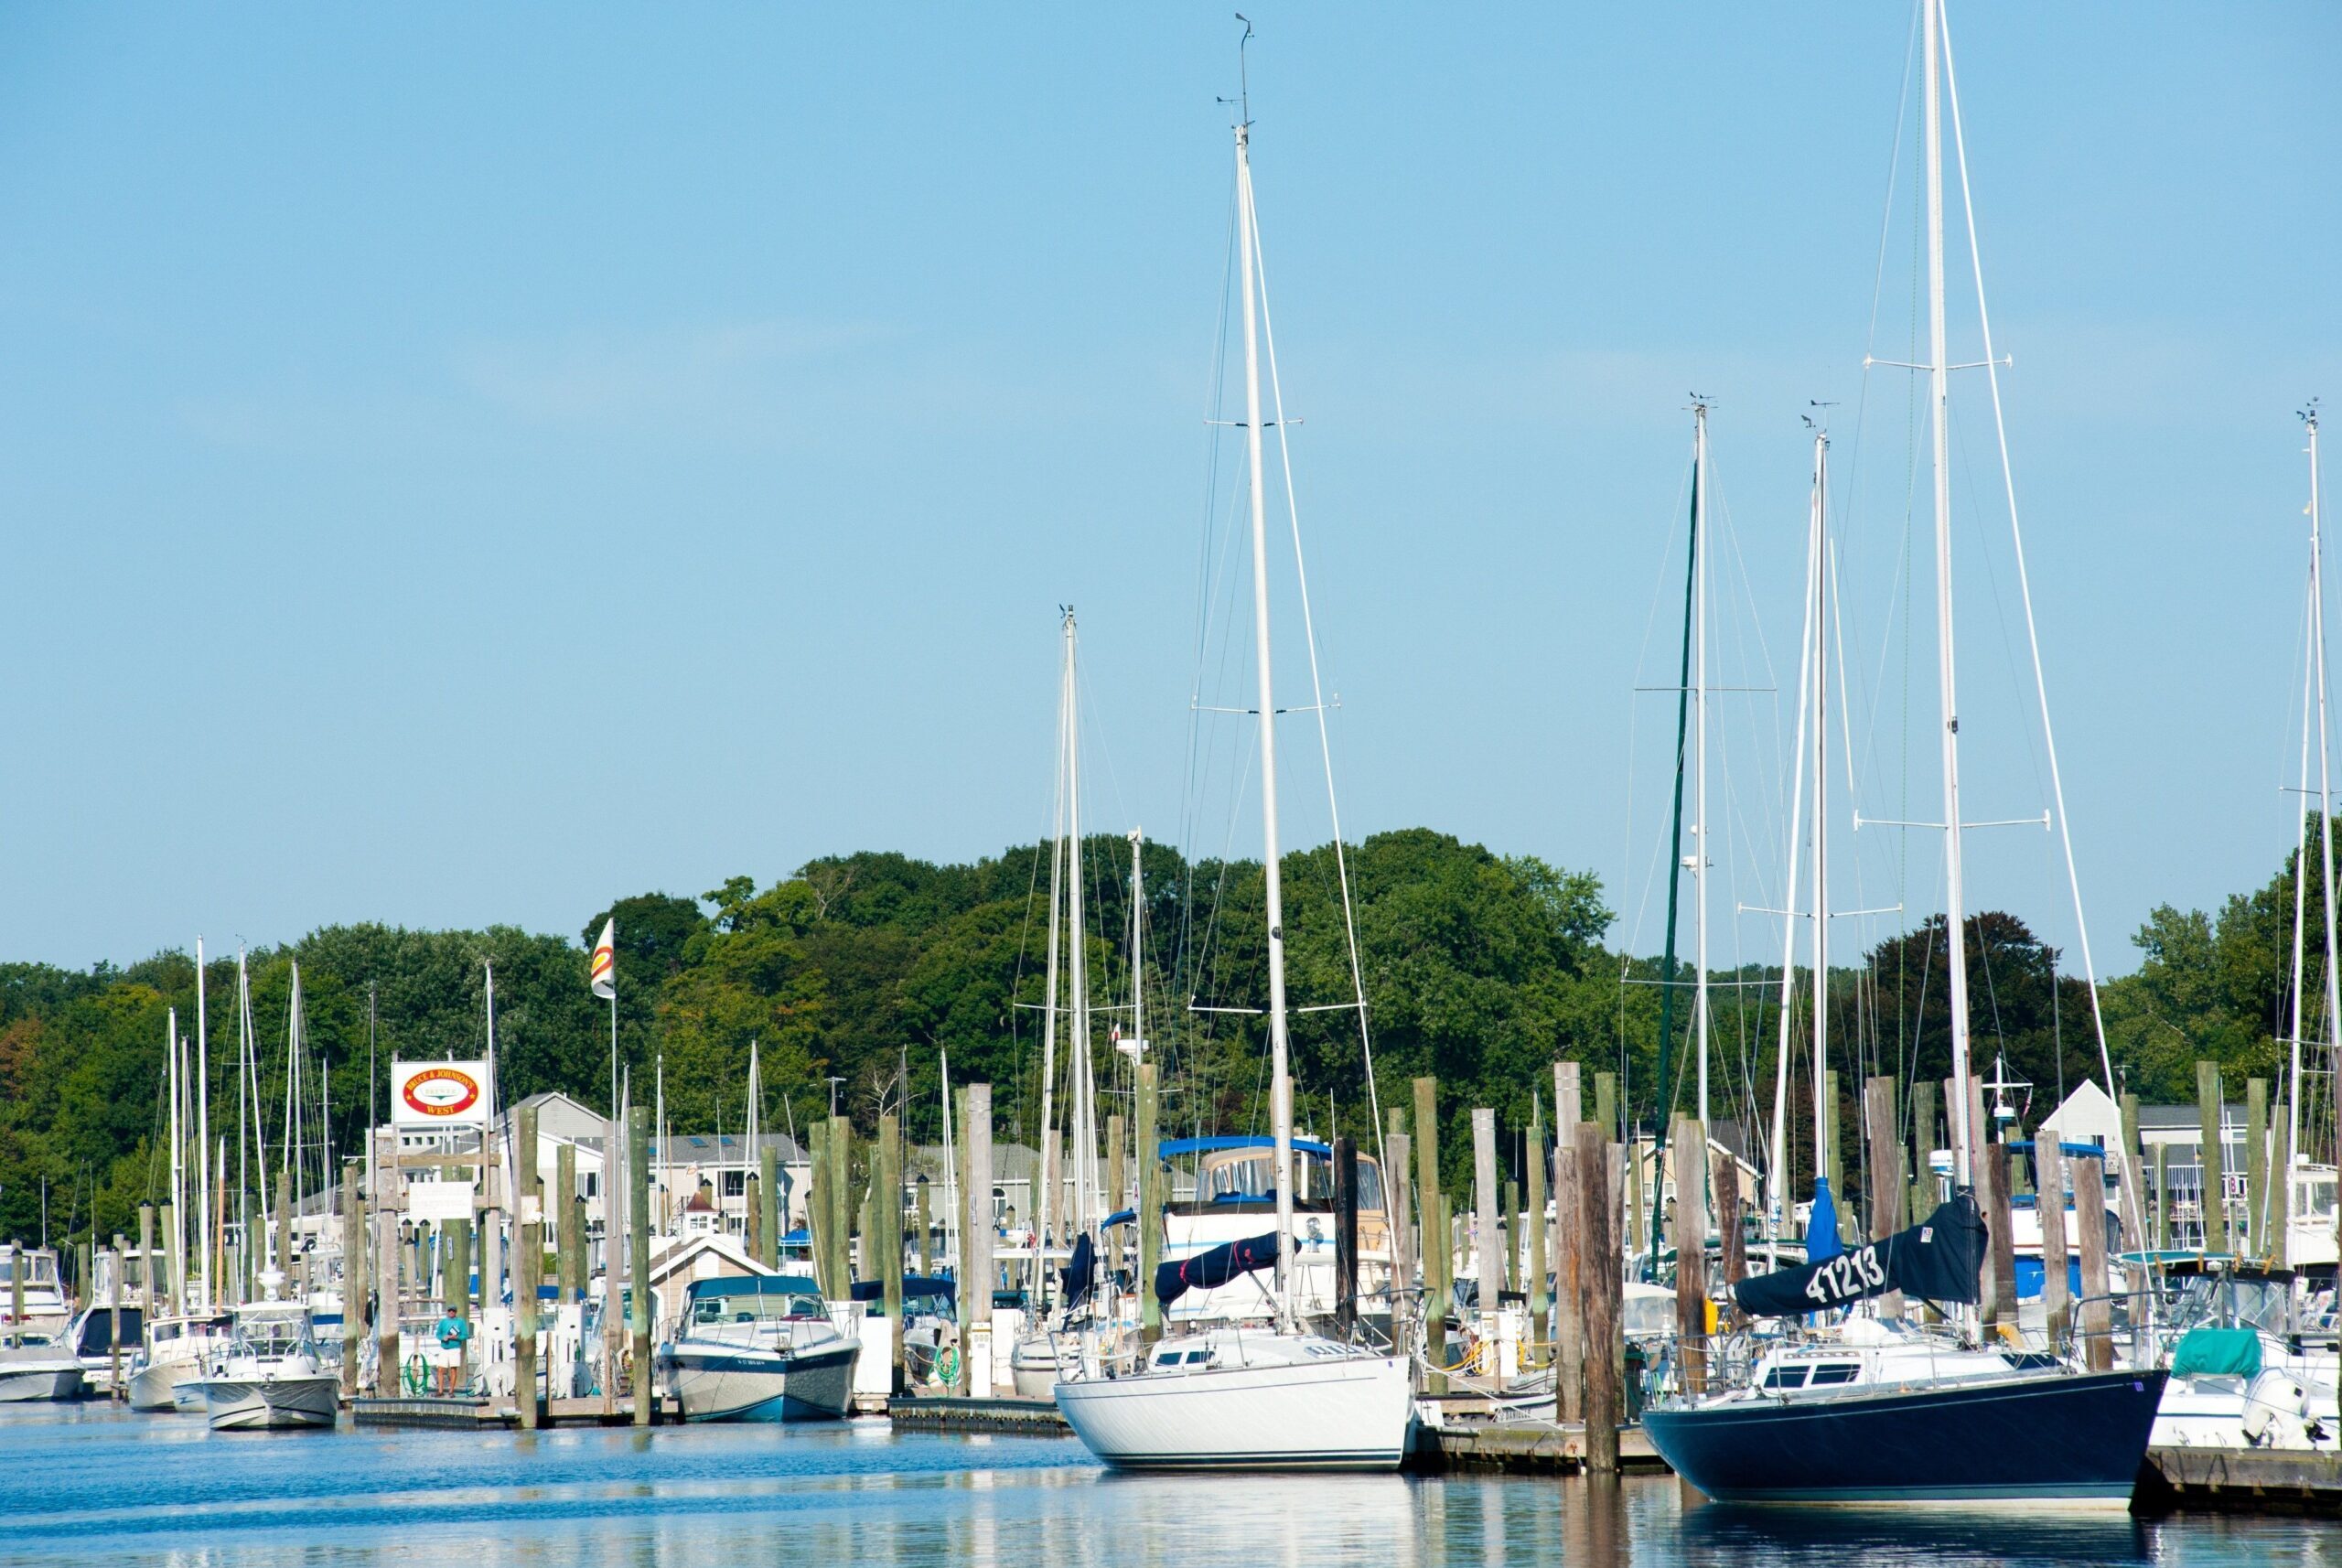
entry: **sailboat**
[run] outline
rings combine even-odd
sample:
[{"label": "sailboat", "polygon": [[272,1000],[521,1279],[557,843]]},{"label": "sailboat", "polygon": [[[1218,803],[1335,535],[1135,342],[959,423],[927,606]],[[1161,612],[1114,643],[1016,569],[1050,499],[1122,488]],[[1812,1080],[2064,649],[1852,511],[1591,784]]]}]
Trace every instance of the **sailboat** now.
[{"label": "sailboat", "polygon": [[1266,930],[1276,1224],[1274,1232],[1164,1267],[1148,1285],[1167,1301],[1180,1293],[1191,1274],[1213,1283],[1240,1273],[1274,1267],[1276,1317],[1270,1327],[1225,1326],[1159,1342],[1133,1372],[1069,1377],[1053,1388],[1057,1404],[1079,1437],[1098,1458],[1117,1468],[1305,1469],[1393,1470],[1403,1458],[1414,1411],[1410,1369],[1404,1357],[1373,1353],[1304,1330],[1294,1307],[1295,1155],[1280,853],[1263,456],[1260,316],[1264,312],[1246,108],[1234,131],[1245,358],[1246,415]]},{"label": "sailboat", "polygon": [[[1689,1394],[1644,1414],[1649,1440],[1685,1481],[1715,1500],[1734,1502],[2127,1506],[2167,1377],[2162,1369],[2086,1372],[2058,1358],[1984,1345],[1974,1332],[1984,1234],[1973,1195],[1982,1131],[1972,1127],[1953,621],[1945,312],[1941,109],[1951,71],[1942,0],[1922,0],[1930,341],[1929,377],[1945,861],[1947,961],[1953,1079],[1953,1195],[1921,1223],[1886,1239],[1735,1285],[1736,1303],[1754,1316],[1798,1317],[1899,1290],[1958,1308],[1958,1336],[1947,1340],[1898,1321],[1855,1317],[1821,1344],[1781,1343],[1756,1359],[1745,1384],[1719,1392]],[[1816,926],[1827,916],[1816,885]]]}]

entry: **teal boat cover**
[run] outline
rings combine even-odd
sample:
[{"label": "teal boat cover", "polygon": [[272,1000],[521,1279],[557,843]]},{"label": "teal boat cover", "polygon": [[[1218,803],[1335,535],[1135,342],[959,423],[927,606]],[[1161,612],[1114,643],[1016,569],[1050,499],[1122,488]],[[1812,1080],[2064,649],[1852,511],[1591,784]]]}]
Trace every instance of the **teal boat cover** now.
[{"label": "teal boat cover", "polygon": [[2261,1341],[2256,1331],[2247,1328],[2201,1326],[2186,1332],[2176,1348],[2171,1368],[2172,1375],[2181,1377],[2208,1376],[2237,1376],[2250,1379],[2261,1369]]}]

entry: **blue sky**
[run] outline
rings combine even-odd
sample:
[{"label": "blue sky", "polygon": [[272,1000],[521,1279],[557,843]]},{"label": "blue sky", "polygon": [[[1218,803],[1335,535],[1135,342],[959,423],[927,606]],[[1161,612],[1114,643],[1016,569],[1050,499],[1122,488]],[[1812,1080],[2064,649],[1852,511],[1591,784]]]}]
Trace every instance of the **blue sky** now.
[{"label": "blue sky", "polygon": [[[0,20],[0,510],[11,534],[0,642],[0,956],[81,963],[363,918],[572,930],[616,894],[700,889],[861,846],[962,859],[1032,838],[1047,821],[1057,605],[1082,612],[1096,823],[1171,833],[1181,821],[1211,371],[1227,234],[1234,26],[1224,8],[418,7],[13,7]],[[1718,484],[1737,554],[1728,615],[1793,659],[1810,398],[1835,402],[1841,458],[1874,478],[1900,473],[1904,391],[1859,361],[1906,346],[1908,231],[1878,260],[1909,17],[1897,6],[1400,9],[1255,5],[1256,170],[1286,385],[1349,832],[1422,822],[1605,875],[1639,946],[1661,777],[1649,684],[1668,660],[1667,592],[1692,388],[1714,398]],[[2264,876],[2282,851],[2298,652],[2302,399],[2342,388],[2333,164],[2342,13],[2312,4],[2212,7],[1961,5],[1953,20],[2015,461],[2086,892],[2102,968],[2131,963],[2126,935],[2155,901],[2204,904]],[[1961,648],[1978,693],[1971,801],[1996,817],[2040,810],[2006,576],[1978,575]],[[1875,672],[1895,644],[1896,507],[1848,489],[1848,640]],[[1978,902],[2018,908],[2061,942],[2071,929],[2038,836],[1980,851]],[[1765,697],[1731,750],[1735,811],[1772,811]],[[1991,463],[1987,427],[1969,421],[1964,497]],[[1898,748],[1900,715],[1864,718]]]}]

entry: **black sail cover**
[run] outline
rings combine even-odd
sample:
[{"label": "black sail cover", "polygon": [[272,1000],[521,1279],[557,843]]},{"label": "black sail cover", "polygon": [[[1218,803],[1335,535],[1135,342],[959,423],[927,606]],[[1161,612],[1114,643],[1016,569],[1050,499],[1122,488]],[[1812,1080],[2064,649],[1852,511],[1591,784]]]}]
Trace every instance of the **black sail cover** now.
[{"label": "black sail cover", "polygon": [[1165,1262],[1157,1266],[1153,1287],[1159,1301],[1167,1305],[1191,1289],[1212,1289],[1252,1271],[1274,1265],[1277,1255],[1277,1234],[1273,1232],[1236,1241],[1179,1260]]},{"label": "black sail cover", "polygon": [[1735,1285],[1735,1300],[1742,1311],[1756,1316],[1794,1316],[1838,1306],[1893,1290],[1936,1303],[1974,1304],[1979,1301],[1982,1267],[1989,1233],[1971,1193],[1962,1190],[1937,1208],[1924,1222],[1889,1237],[1800,1267],[1744,1280]]}]

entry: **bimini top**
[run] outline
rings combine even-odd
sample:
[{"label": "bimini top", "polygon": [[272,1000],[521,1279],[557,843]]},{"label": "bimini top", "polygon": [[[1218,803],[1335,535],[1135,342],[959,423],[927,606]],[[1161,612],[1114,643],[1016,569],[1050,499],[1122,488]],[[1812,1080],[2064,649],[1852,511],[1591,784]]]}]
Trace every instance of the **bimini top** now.
[{"label": "bimini top", "polygon": [[[1167,1159],[1186,1155],[1242,1149],[1273,1150],[1276,1143],[1273,1137],[1256,1135],[1229,1135],[1163,1141],[1158,1144],[1158,1158]],[[1295,1153],[1331,1160],[1331,1145],[1322,1142],[1296,1137],[1291,1141]]]},{"label": "bimini top", "polygon": [[[903,1294],[907,1302],[928,1298],[940,1298],[948,1302],[955,1299],[955,1283],[948,1276],[922,1276],[906,1273],[903,1279]],[[879,1280],[856,1280],[852,1285],[852,1300],[868,1302],[884,1300],[884,1282]]]}]

